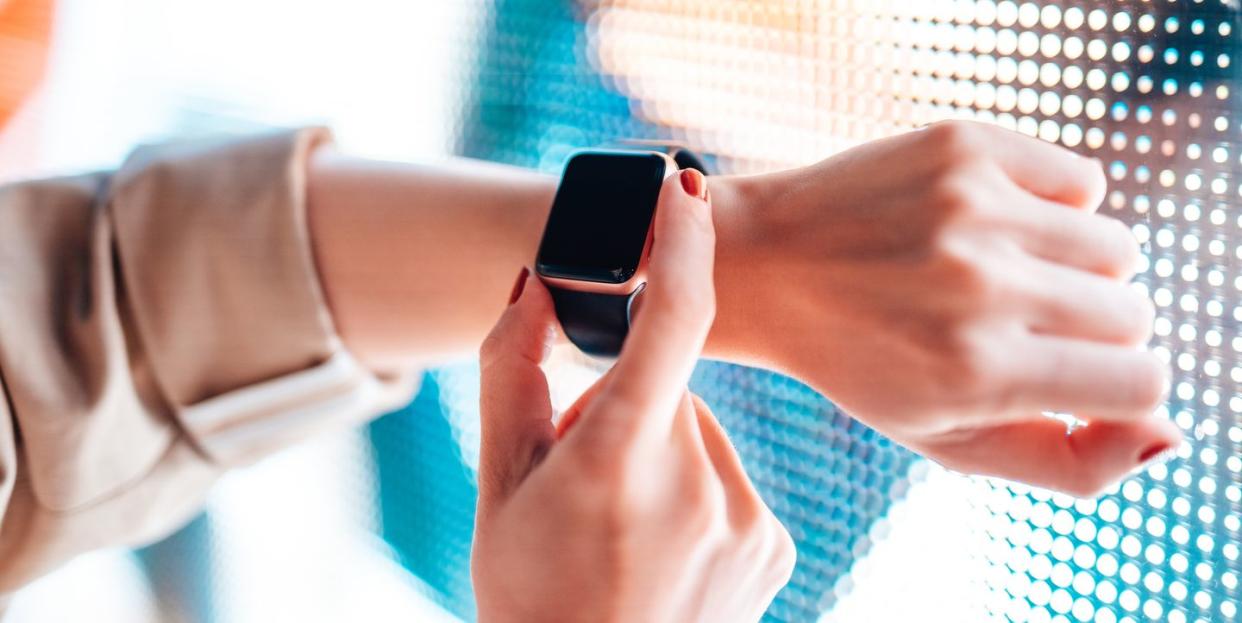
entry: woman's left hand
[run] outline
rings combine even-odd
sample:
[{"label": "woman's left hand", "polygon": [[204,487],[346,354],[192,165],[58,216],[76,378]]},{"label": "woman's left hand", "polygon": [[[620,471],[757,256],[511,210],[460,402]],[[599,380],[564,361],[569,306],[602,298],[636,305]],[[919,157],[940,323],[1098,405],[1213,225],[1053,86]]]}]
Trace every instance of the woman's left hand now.
[{"label": "woman's left hand", "polygon": [[[747,178],[720,178],[712,181],[718,202],[720,315],[708,344],[709,355],[773,368],[805,381],[855,417],[899,443],[957,471],[1002,477],[1085,497],[1093,495],[1180,443],[1179,427],[1154,413],[1163,400],[1169,367],[1154,354],[1136,348],[1151,339],[1155,305],[1127,285],[1141,258],[1137,242],[1123,223],[1095,213],[1107,184],[1099,163],[1031,137],[989,125],[954,120],[860,146],[809,167]],[[1042,412],[1072,413],[1089,424],[1067,435],[1065,424]]]}]

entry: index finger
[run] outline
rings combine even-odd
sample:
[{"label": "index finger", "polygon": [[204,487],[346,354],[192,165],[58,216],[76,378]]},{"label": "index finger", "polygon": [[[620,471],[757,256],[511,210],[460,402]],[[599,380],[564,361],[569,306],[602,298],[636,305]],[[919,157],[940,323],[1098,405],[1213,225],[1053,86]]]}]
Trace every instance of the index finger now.
[{"label": "index finger", "polygon": [[715,237],[705,179],[699,172],[689,169],[667,179],[661,192],[656,212],[648,282],[641,307],[607,383],[596,402],[603,417],[624,418],[628,429],[668,430],[702,348],[715,313],[713,276]]}]

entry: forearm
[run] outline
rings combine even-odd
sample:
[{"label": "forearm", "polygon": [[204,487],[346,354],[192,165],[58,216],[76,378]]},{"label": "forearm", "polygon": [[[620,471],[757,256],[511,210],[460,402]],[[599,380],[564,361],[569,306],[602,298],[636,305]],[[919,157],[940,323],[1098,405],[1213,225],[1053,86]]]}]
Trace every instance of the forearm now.
[{"label": "forearm", "polygon": [[[313,245],[323,285],[338,328],[348,347],[369,364],[381,367],[436,363],[473,353],[503,308],[505,296],[519,267],[532,263],[556,185],[556,179],[532,171],[475,161],[462,161],[445,165],[416,165],[363,160],[322,149],[310,162],[308,206]],[[752,222],[756,204],[764,200],[756,177],[713,177],[710,182],[718,236],[716,280],[718,314],[704,351],[706,357],[755,364],[768,364],[755,340],[754,323],[770,322],[772,318],[756,318],[749,300],[758,294],[753,257],[763,235]]]},{"label": "forearm", "polygon": [[473,353],[504,308],[506,295],[520,267],[532,263],[556,184],[556,179],[531,171],[477,162],[423,165],[378,162],[346,157],[324,148],[312,159],[308,180],[308,212],[314,252],[327,299],[343,341],[356,355],[373,367],[407,367],[412,364],[431,365]]}]

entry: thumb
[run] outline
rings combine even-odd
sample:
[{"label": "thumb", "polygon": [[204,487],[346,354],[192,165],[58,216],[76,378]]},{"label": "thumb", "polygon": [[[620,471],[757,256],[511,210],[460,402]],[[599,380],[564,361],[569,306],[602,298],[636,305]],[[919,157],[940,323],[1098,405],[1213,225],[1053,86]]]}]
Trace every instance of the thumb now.
[{"label": "thumb", "polygon": [[540,366],[555,340],[556,324],[550,295],[540,281],[523,267],[514,286],[512,301],[480,348],[481,384],[480,400],[481,436],[479,475],[479,503],[481,512],[508,497],[544,455],[555,438],[548,384]]}]

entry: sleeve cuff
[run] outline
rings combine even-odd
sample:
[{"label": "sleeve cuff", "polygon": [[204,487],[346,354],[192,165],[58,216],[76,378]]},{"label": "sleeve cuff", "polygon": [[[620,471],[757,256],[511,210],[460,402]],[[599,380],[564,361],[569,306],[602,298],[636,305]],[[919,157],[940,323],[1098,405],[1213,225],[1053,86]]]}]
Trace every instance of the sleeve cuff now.
[{"label": "sleeve cuff", "polygon": [[246,138],[145,147],[135,152],[116,176],[108,208],[115,228],[124,297],[154,378],[187,429],[210,458],[226,464],[245,462],[333,423],[359,420],[400,404],[399,397],[410,393],[410,379],[382,381],[348,355],[337,336],[320,286],[312,255],[305,211],[306,161],[313,148],[330,140],[327,131],[311,129]]},{"label": "sleeve cuff", "polygon": [[212,397],[181,409],[181,420],[198,441],[201,449],[215,460],[231,464],[246,463],[263,456],[273,449],[299,440],[321,429],[353,424],[380,411],[393,409],[408,401],[411,383],[396,379],[384,382],[369,374],[345,351],[339,351],[322,364]]}]

